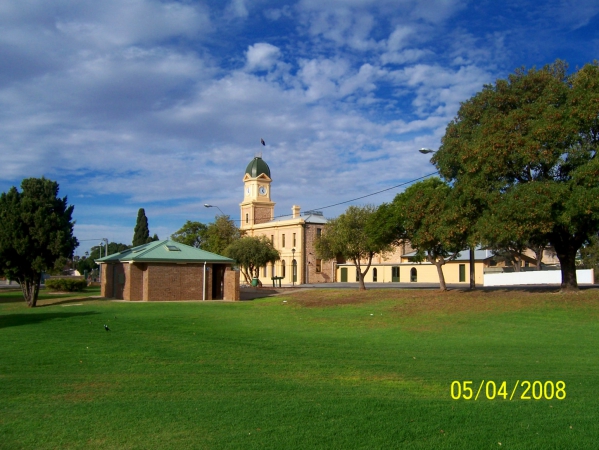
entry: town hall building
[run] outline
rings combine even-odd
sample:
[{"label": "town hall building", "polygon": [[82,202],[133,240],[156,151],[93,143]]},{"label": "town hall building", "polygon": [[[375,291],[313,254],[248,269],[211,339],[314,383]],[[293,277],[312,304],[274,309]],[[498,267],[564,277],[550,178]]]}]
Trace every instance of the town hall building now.
[{"label": "town hall building", "polygon": [[244,196],[240,207],[241,213],[240,230],[249,236],[266,236],[280,253],[280,260],[260,269],[259,277],[265,285],[274,277],[281,277],[282,284],[307,284],[333,282],[336,262],[323,260],[317,257],[314,247],[315,239],[320,236],[327,221],[320,211],[308,211],[302,214],[299,206],[293,205],[291,215],[274,217],[274,204],[271,197],[271,186],[272,180],[269,166],[260,156],[256,156],[248,165],[243,178],[244,188]]}]

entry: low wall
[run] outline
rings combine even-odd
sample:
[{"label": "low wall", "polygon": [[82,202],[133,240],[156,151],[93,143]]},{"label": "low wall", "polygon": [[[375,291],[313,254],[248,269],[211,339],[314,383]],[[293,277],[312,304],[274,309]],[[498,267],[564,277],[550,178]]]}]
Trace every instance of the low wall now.
[{"label": "low wall", "polygon": [[[561,270],[548,270],[546,271],[533,271],[506,273],[485,273],[483,286],[500,286],[523,285],[561,284]],[[594,284],[594,269],[587,269],[585,270],[577,270],[576,273],[578,284]]]}]

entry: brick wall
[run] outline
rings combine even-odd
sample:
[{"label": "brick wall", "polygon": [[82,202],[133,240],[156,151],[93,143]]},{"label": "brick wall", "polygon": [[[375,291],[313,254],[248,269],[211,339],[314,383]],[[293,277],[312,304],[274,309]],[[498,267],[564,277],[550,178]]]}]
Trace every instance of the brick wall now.
[{"label": "brick wall", "polygon": [[268,222],[272,220],[272,208],[268,207],[256,207],[254,211],[255,211],[254,223],[259,224]]},{"label": "brick wall", "polygon": [[333,272],[331,260],[321,260],[321,272],[317,273],[317,258],[314,246],[317,235],[317,230],[319,229],[324,230],[324,224],[314,224],[306,223],[305,228],[307,257],[307,283],[316,283],[333,282]]},{"label": "brick wall", "polygon": [[[145,284],[147,284],[147,288],[144,293],[144,300],[149,301],[195,300],[202,300],[203,296],[203,278],[204,264],[149,264],[147,270]],[[207,264],[206,295],[206,300],[211,299],[212,291],[212,264]]]},{"label": "brick wall", "polygon": [[224,288],[223,299],[225,300],[240,301],[240,293],[239,289],[240,283],[240,272],[233,270],[228,266],[224,274]]},{"label": "brick wall", "polygon": [[112,298],[113,296],[113,274],[114,272],[112,264],[102,264],[101,279],[101,297]]},{"label": "brick wall", "polygon": [[[186,300],[203,300],[203,279],[204,267],[203,263],[193,264],[138,264],[118,263],[105,265],[102,275],[101,291],[103,296],[131,301],[163,301]],[[228,267],[224,274],[224,293],[223,298],[229,300],[239,300],[239,272],[233,271]],[[212,289],[213,269],[212,264],[206,264],[206,289],[205,300],[212,300]],[[113,285],[116,289],[113,293]]]}]

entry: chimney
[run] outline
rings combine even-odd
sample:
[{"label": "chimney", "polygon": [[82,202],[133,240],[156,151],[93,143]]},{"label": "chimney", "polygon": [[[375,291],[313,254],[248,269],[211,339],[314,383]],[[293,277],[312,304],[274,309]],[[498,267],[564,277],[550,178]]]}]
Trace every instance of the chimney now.
[{"label": "chimney", "polygon": [[292,216],[293,218],[297,218],[300,217],[300,206],[296,205],[293,205],[292,208]]}]

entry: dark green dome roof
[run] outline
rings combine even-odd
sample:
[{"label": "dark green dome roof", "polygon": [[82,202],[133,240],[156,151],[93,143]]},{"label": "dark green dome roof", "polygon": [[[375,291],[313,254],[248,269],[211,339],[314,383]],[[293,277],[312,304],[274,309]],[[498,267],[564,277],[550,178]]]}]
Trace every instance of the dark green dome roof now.
[{"label": "dark green dome roof", "polygon": [[267,175],[270,179],[271,176],[269,167],[264,160],[260,157],[256,156],[248,165],[245,172],[247,174],[251,176],[249,177],[255,178],[263,174]]}]

